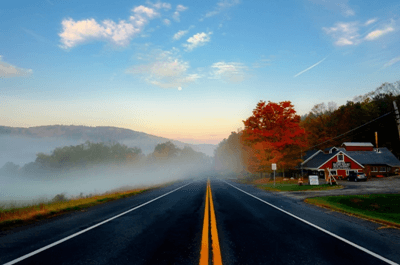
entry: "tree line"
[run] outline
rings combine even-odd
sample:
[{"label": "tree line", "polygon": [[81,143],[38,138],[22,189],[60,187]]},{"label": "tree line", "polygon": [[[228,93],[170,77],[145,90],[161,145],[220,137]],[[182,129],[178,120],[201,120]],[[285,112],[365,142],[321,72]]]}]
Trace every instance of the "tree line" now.
[{"label": "tree line", "polygon": [[306,150],[315,149],[322,149],[334,146],[339,147],[344,142],[369,142],[375,145],[375,132],[378,132],[378,146],[388,148],[395,156],[400,157],[400,144],[394,110],[393,101],[400,105],[400,81],[392,84],[385,83],[374,91],[362,96],[355,97],[353,101],[349,101],[344,105],[339,107],[333,102],[316,104],[308,114],[301,116],[297,115],[290,101],[284,101],[279,103],[260,101],[249,118],[243,121],[245,129],[232,132],[228,138],[219,143],[214,154],[214,166],[217,171],[224,174],[234,173],[238,175],[271,173],[271,163],[277,163],[279,171],[295,170]]},{"label": "tree line", "polygon": [[155,147],[154,151],[146,156],[142,152],[140,148],[136,147],[131,148],[125,145],[118,143],[107,144],[102,142],[96,143],[88,141],[86,143],[73,146],[67,146],[54,149],[50,154],[38,153],[34,162],[28,163],[21,167],[11,162],[7,162],[0,170],[0,173],[6,175],[27,175],[53,173],[59,171],[68,171],[74,169],[83,169],[97,166],[98,165],[109,165],[132,166],[136,167],[143,166],[162,166],[168,163],[174,164],[174,166],[196,164],[210,164],[210,158],[203,153],[194,151],[191,147],[187,146],[181,149],[176,146],[170,141],[159,144]]},{"label": "tree line", "polygon": [[361,101],[347,101],[346,104],[334,109],[328,109],[324,103],[315,105],[307,116],[302,120],[301,125],[308,133],[309,148],[322,149],[333,146],[339,146],[344,142],[368,142],[375,145],[375,131],[378,135],[378,147],[387,147],[396,157],[400,157],[400,143],[393,103],[394,101],[400,104],[400,95],[393,95],[393,91],[384,93],[374,93],[372,97],[358,97]]}]

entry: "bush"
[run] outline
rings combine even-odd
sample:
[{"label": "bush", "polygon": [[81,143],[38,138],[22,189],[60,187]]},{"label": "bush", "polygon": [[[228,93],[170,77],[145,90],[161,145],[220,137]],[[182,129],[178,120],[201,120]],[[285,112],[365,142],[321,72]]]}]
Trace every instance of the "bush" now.
[{"label": "bush", "polygon": [[51,200],[54,202],[63,202],[68,201],[68,200],[64,193],[60,193],[62,194],[58,194]]}]

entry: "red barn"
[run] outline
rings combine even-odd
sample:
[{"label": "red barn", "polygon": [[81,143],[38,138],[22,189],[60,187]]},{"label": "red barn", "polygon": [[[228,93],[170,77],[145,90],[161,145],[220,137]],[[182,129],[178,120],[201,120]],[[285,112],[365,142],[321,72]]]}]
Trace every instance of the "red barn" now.
[{"label": "red barn", "polygon": [[328,167],[332,175],[343,177],[348,176],[350,171],[364,172],[367,176],[395,174],[400,168],[400,161],[386,148],[374,148],[371,143],[358,143],[344,142],[340,148],[333,147],[325,149],[325,153],[320,150],[314,150],[308,151],[301,165],[303,169],[308,171],[309,174],[317,174],[322,177],[324,176],[324,170]]},{"label": "red barn", "polygon": [[355,160],[343,151],[339,150],[335,150],[332,152],[327,154],[322,152],[323,151],[318,151],[315,153],[302,163],[303,169],[308,171],[312,174],[317,174],[322,177],[324,174],[325,169],[329,169],[332,175],[337,176],[344,178],[348,176],[350,171],[362,172],[364,166]]},{"label": "red barn", "polygon": [[366,143],[350,142],[346,142],[342,144],[346,151],[373,151],[373,145],[370,143]]}]

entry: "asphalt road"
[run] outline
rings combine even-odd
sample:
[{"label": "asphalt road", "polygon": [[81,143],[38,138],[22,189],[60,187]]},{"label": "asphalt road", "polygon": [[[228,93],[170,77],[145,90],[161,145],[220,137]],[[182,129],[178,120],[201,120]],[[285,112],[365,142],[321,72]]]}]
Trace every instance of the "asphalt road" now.
[{"label": "asphalt road", "polygon": [[[64,241],[21,260],[18,264],[199,264],[206,194],[206,179],[183,181],[164,188],[155,190],[129,198],[97,206],[85,212],[73,213],[35,225],[9,232],[0,236],[0,264],[7,263],[63,239]],[[341,218],[293,199],[258,190],[250,186],[211,178],[212,198],[214,205],[219,240],[223,264],[381,264],[388,264],[379,257],[383,257],[396,263],[400,263],[400,235],[397,230],[377,230],[356,221]],[[84,232],[69,239],[64,238],[80,232]],[[344,242],[337,237],[347,239],[351,244]],[[294,215],[292,216],[275,208],[276,207]],[[94,228],[90,227],[105,221],[106,222]],[[320,230],[327,229],[332,235]],[[110,220],[120,213],[126,213]],[[368,250],[366,253],[360,247]]]}]

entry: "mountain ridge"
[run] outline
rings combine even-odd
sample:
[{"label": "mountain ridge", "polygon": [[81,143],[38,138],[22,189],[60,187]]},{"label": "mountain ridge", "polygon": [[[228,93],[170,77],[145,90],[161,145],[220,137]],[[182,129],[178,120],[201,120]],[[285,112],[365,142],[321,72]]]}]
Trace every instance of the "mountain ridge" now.
[{"label": "mountain ridge", "polygon": [[180,148],[187,146],[191,147],[196,151],[202,152],[209,156],[213,156],[213,152],[217,145],[207,144],[191,144],[167,138],[149,134],[124,128],[109,126],[95,126],[73,125],[44,125],[46,126],[20,127],[0,126],[0,136],[11,136],[41,139],[52,138],[69,140],[78,144],[86,141],[99,142],[118,142],[126,145],[130,147],[137,147],[141,148],[143,153],[147,154],[152,152],[157,144],[170,141]]}]

